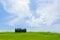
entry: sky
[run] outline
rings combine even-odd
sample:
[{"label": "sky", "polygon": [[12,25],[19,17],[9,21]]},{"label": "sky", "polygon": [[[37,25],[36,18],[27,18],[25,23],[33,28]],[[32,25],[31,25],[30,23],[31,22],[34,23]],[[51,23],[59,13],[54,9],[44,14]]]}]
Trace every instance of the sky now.
[{"label": "sky", "polygon": [[0,0],[0,32],[9,31],[13,31],[14,33],[15,28],[26,28],[29,33],[29,31],[40,32],[38,31],[47,32],[60,32],[60,0]]}]

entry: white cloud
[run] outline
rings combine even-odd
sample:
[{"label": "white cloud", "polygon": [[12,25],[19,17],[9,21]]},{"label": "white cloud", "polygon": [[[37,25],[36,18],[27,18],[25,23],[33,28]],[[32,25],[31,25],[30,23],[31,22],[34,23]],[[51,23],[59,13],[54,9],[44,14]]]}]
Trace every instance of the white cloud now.
[{"label": "white cloud", "polygon": [[[1,1],[4,7],[5,10],[10,13],[15,13],[20,10],[22,12],[23,11],[29,10],[28,4],[29,4],[29,1],[28,0],[25,0],[25,1],[24,0],[3,0]],[[21,10],[22,10],[22,11]]]},{"label": "white cloud", "polygon": [[41,0],[42,2],[41,4],[39,0],[37,2],[38,9],[37,7],[36,14],[39,15],[39,18],[34,18],[36,17],[32,16],[32,13],[30,12],[29,3],[30,5],[30,0],[1,0],[1,4],[2,3],[4,8],[8,13],[13,14],[17,16],[15,19],[12,19],[6,24],[10,25],[14,25],[20,23],[18,22],[22,22],[20,21],[26,17],[27,17],[31,18],[27,21],[24,21],[28,24],[27,25],[34,27],[32,26],[39,27],[42,25],[44,25],[51,26],[54,21],[55,20],[59,17],[57,17],[59,14],[57,10],[59,9],[57,9],[58,7],[57,3],[58,5],[57,1],[58,2],[57,0],[54,1],[50,0],[53,2],[51,3],[47,3],[43,2],[44,0],[43,1]]},{"label": "white cloud", "polygon": [[1,0],[1,2],[3,5],[3,7],[8,13],[13,14],[17,16],[15,19],[9,21],[8,24],[11,25],[17,24],[17,23],[25,17],[31,17],[31,15],[30,10],[28,4],[29,6],[30,1],[28,0]]},{"label": "white cloud", "polygon": [[[37,15],[40,15],[40,17],[35,19],[35,20],[34,15],[31,20],[27,21],[28,24],[29,24],[30,26],[37,26],[37,27],[40,27],[41,25],[47,25],[47,26],[51,26],[55,19],[55,20],[60,17],[58,17],[59,13],[58,13],[58,1],[56,0],[55,1],[52,1],[53,3],[48,4],[48,3],[47,4],[45,2],[44,3],[42,3],[42,5],[40,5],[40,3],[38,3],[38,8],[37,8],[37,11],[36,11]],[[43,1],[42,2],[43,2]]]}]

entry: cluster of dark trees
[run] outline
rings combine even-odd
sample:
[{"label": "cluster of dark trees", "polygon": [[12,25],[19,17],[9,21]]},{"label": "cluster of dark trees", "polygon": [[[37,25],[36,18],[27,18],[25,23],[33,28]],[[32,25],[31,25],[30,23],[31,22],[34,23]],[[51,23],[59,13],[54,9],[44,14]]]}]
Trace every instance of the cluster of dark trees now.
[{"label": "cluster of dark trees", "polygon": [[16,27],[15,32],[26,32],[26,29],[17,28]]}]

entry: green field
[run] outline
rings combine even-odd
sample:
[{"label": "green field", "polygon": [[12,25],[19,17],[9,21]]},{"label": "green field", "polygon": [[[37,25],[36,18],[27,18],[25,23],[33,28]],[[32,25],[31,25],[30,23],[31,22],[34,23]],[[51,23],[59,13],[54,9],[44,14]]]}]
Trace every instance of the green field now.
[{"label": "green field", "polygon": [[24,33],[20,33],[8,32],[1,32],[0,35],[0,40],[60,40],[60,34],[56,33],[44,32],[30,32]]}]

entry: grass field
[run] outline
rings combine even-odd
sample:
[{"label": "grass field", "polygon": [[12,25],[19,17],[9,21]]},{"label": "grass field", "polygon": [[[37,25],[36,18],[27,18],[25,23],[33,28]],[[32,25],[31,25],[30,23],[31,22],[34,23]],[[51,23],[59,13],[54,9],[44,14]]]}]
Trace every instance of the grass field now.
[{"label": "grass field", "polygon": [[60,40],[60,34],[56,33],[43,32],[30,32],[24,33],[20,33],[8,32],[1,32],[0,35],[0,40]]}]

